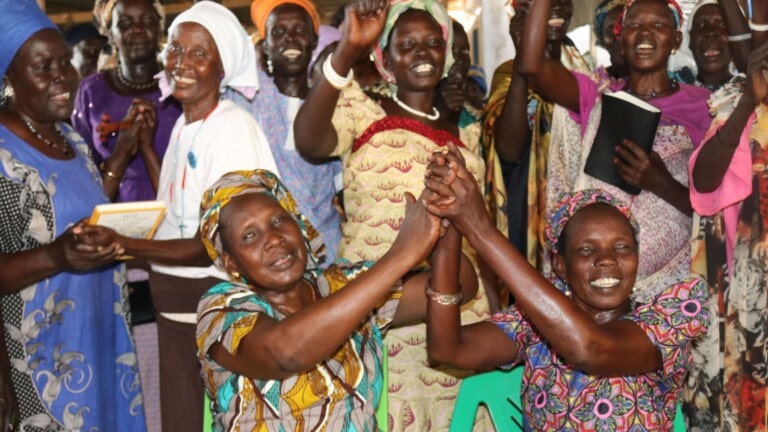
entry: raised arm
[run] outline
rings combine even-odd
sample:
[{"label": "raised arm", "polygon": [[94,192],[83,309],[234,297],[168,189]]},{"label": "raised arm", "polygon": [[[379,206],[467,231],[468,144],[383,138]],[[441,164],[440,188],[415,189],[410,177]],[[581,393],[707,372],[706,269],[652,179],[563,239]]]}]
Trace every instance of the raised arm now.
[{"label": "raised arm", "polygon": [[661,355],[645,333],[634,323],[624,320],[616,320],[601,325],[540,275],[494,226],[485,210],[482,197],[476,191],[476,184],[464,167],[457,150],[452,147],[447,157],[457,173],[455,181],[449,186],[436,178],[446,175],[426,179],[427,187],[443,197],[454,196],[454,204],[443,206],[428,205],[429,211],[442,217],[447,217],[500,277],[516,299],[517,305],[523,310],[541,334],[567,362],[580,370],[597,375],[634,375],[659,369],[662,365]]},{"label": "raised arm", "polygon": [[406,215],[397,238],[388,252],[369,270],[356,278],[343,288],[280,321],[261,315],[251,331],[244,338],[237,352],[233,356],[218,342],[210,348],[209,353],[217,363],[237,373],[255,379],[282,379],[310,369],[337,351],[349,338],[351,333],[402,277],[427,256],[439,233],[439,220],[427,213],[423,205],[408,194]]},{"label": "raised arm", "polygon": [[544,53],[546,47],[547,25],[549,19],[551,0],[536,0],[531,4],[524,28],[524,36],[520,52],[517,57],[517,71],[526,78],[533,87],[534,91],[548,101],[562,106],[573,112],[580,112],[578,84],[575,77],[558,60],[547,58]]},{"label": "raised arm", "polygon": [[748,59],[752,44],[750,39],[743,39],[744,35],[750,35],[750,30],[746,19],[739,6],[737,0],[720,0],[720,5],[722,9],[727,26],[729,38],[729,45],[736,68],[741,72],[746,71]]},{"label": "raised arm", "polygon": [[[301,155],[310,160],[322,160],[330,156],[337,143],[337,135],[331,121],[339,95],[339,89],[333,87],[323,73],[312,89],[298,112],[294,125],[294,136],[297,149]],[[361,0],[360,2],[346,9],[346,15],[342,32],[342,38],[337,47],[329,58],[331,67],[336,74],[343,77],[347,76],[358,58],[371,47],[382,31],[385,23],[388,4],[386,0]]]},{"label": "raised arm", "polygon": [[[440,363],[446,363],[462,369],[489,369],[497,365],[509,363],[517,358],[517,346],[496,326],[487,322],[461,327],[460,305],[434,299],[428,297],[426,307],[427,337],[427,347],[430,360]],[[459,278],[458,267],[462,236],[453,227],[449,227],[444,237],[439,240],[433,253],[433,273],[428,285],[433,292],[450,296],[458,294],[460,289],[457,282]]]},{"label": "raised arm", "polygon": [[747,73],[747,83],[743,94],[736,107],[721,129],[714,134],[705,142],[696,159],[692,171],[692,179],[694,187],[698,192],[707,193],[716,190],[721,184],[735,153],[748,120],[752,114],[759,101],[765,101],[768,96],[768,82],[763,64],[768,61],[768,42],[765,42],[750,54]]}]

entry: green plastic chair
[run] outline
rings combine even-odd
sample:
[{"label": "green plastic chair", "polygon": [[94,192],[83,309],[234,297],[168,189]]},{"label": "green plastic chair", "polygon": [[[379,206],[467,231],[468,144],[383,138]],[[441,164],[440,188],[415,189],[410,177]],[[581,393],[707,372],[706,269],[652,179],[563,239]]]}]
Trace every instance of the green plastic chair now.
[{"label": "green plastic chair", "polygon": [[[487,408],[497,432],[514,432],[523,431],[523,416],[521,397],[521,388],[523,369],[522,365],[509,370],[499,370],[478,374],[464,379],[462,383],[457,397],[449,432],[472,432],[478,408],[482,404]],[[673,432],[686,432],[685,423],[680,404],[678,404],[673,425]]]},{"label": "green plastic chair", "polygon": [[523,416],[520,393],[520,387],[522,380],[523,367],[519,366],[509,370],[499,370],[479,374],[466,378],[462,382],[457,398],[449,430],[451,432],[467,432],[472,431],[479,405],[483,405],[487,408],[497,432],[511,432],[522,431]]}]

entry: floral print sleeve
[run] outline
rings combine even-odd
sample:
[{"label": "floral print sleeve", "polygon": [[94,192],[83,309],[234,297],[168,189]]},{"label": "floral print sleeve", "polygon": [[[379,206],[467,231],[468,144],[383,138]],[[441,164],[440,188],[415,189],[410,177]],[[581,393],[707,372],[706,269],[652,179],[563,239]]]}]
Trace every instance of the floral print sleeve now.
[{"label": "floral print sleeve", "polygon": [[706,332],[709,321],[708,310],[706,306],[709,293],[705,282],[698,278],[692,277],[669,287],[658,295],[650,302],[637,307],[634,313],[626,317],[642,328],[661,353],[663,362],[663,373],[670,376],[682,374],[688,369],[690,361],[690,354],[688,348],[688,342]]},{"label": "floral print sleeve", "polygon": [[385,117],[385,112],[376,102],[364,93],[357,83],[353,80],[350,85],[342,89],[333,114],[332,122],[337,134],[337,145],[331,156],[342,156],[350,152],[355,139],[359,136],[375,121]]},{"label": "floral print sleeve", "polygon": [[518,347],[519,357],[515,362],[506,365],[502,365],[501,368],[510,368],[519,363],[527,361],[527,347],[540,341],[540,337],[523,313],[515,304],[500,312],[494,314],[487,320],[497,325]]},{"label": "floral print sleeve", "polygon": [[207,365],[210,370],[225,370],[216,364],[214,360],[207,355],[208,351],[214,343],[220,342],[229,353],[236,353],[243,338],[252,330],[261,314],[271,312],[269,305],[257,297],[255,293],[243,287],[236,286],[229,282],[223,282],[214,286],[202,297],[198,307],[197,330],[197,337],[198,357],[201,363]]}]

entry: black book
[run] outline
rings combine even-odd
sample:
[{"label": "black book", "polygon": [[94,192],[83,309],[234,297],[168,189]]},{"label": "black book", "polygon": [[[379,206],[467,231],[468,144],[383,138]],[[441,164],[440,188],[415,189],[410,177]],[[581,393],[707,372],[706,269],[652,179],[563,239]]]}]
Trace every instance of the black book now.
[{"label": "black book", "polygon": [[616,156],[615,148],[625,139],[631,140],[650,154],[661,115],[660,110],[652,105],[624,91],[602,95],[602,107],[601,118],[595,138],[584,168],[584,173],[620,188],[628,193],[635,195],[640,193],[640,189],[630,185],[622,179],[618,167],[613,161]]}]

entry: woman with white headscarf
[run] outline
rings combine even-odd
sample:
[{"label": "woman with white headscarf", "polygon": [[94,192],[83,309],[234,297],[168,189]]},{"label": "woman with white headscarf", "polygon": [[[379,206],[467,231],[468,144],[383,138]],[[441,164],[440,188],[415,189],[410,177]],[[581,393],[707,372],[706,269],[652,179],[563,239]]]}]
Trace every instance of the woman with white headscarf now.
[{"label": "woman with white headscarf", "polygon": [[258,84],[254,48],[248,36],[232,12],[222,5],[211,2],[200,2],[178,16],[168,29],[168,44],[164,53],[164,71],[157,75],[164,95],[172,94],[182,104],[183,114],[175,124],[161,170],[157,197],[167,205],[167,212],[153,240],[121,239],[128,255],[151,260],[150,288],[157,313],[160,365],[162,431],[193,431],[201,429],[203,418],[203,385],[199,377],[199,367],[195,354],[195,313],[198,301],[204,292],[228,276],[212,266],[198,236],[199,210],[202,193],[225,173],[233,170],[261,168],[276,171],[276,165],[267,140],[259,126],[249,114],[228,100],[220,100],[221,92],[228,87],[241,91],[246,97],[253,97]]}]

